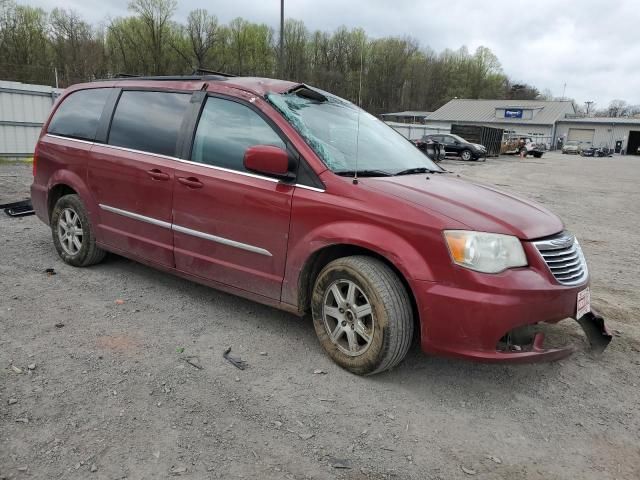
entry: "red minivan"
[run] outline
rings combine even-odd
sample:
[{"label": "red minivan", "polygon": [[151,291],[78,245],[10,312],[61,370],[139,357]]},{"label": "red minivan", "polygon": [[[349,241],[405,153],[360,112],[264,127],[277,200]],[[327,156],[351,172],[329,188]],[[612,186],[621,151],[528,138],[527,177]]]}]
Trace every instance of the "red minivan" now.
[{"label": "red minivan", "polygon": [[570,348],[546,349],[537,323],[554,323],[569,317],[580,320],[592,344],[607,345],[609,338],[601,318],[590,312],[589,273],[580,245],[552,212],[530,201],[461,179],[437,166],[415,146],[378,119],[339,97],[303,84],[268,79],[209,75],[205,76],[126,78],[81,84],[67,89],[57,102],[36,146],[32,200],[37,216],[51,227],[54,245],[64,261],[79,268],[100,262],[107,250],[183,277],[301,315],[311,312],[319,342],[335,362],[356,374],[372,374],[392,368],[404,358],[415,336],[425,352],[492,361],[524,361],[559,358],[570,353]]}]

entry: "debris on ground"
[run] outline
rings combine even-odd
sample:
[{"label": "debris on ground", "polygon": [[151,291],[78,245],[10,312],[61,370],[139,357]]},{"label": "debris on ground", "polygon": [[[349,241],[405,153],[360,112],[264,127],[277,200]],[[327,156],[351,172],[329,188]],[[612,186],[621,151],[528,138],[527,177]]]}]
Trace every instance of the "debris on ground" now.
[{"label": "debris on ground", "polygon": [[497,464],[502,464],[502,460],[498,457],[491,455],[486,455],[486,458],[492,461]]},{"label": "debris on ground", "polygon": [[122,299],[116,299],[115,302],[116,305],[122,305],[126,302]]},{"label": "debris on ground", "polygon": [[30,364],[29,364],[27,368],[29,369],[27,370],[35,370],[36,368],[36,364],[34,363]]},{"label": "debris on ground", "polygon": [[172,475],[176,476],[181,475],[187,472],[187,468],[183,466],[172,466],[169,471],[170,475]]},{"label": "debris on ground", "polygon": [[460,467],[463,472],[468,475],[476,475],[477,472],[474,470],[461,465]]},{"label": "debris on ground", "polygon": [[176,347],[176,352],[179,353],[183,353],[185,349],[184,347]]},{"label": "debris on ground", "polygon": [[188,356],[186,357],[181,357],[180,359],[184,361],[193,367],[199,370],[201,370],[204,368],[200,365],[199,358],[196,356]]},{"label": "debris on ground", "polygon": [[6,214],[11,217],[19,217],[31,215],[35,214],[30,198],[22,201],[9,203],[0,205],[0,209],[3,209]]},{"label": "debris on ground", "polygon": [[262,356],[266,356],[269,354],[266,352],[262,351],[258,353]]},{"label": "debris on ground", "polygon": [[302,433],[298,436],[303,440],[308,440],[314,437],[316,435],[312,433]]},{"label": "debris on ground", "polygon": [[232,364],[238,368],[238,369],[243,370],[247,367],[247,363],[239,357],[234,356],[230,355],[231,349],[231,347],[228,347],[223,353],[223,357]]},{"label": "debris on ground", "polygon": [[321,369],[315,369],[313,372],[313,374],[321,375],[326,374],[327,374],[327,372]]},{"label": "debris on ground", "polygon": [[349,460],[345,459],[341,459],[330,457],[329,459],[329,463],[331,467],[338,469],[352,469],[351,464]]},{"label": "debris on ground", "polygon": [[12,405],[17,403],[17,400],[14,398],[9,398],[8,401],[8,405]]},{"label": "debris on ground", "polygon": [[46,270],[45,268],[45,273],[50,276],[56,275],[56,272],[54,268],[47,268]]},{"label": "debris on ground", "polygon": [[93,464],[91,464],[90,468],[90,472],[96,472],[98,469],[95,463]]},{"label": "debris on ground", "polygon": [[11,365],[11,369],[14,373],[19,374],[23,373],[23,370],[20,368],[14,365]]}]

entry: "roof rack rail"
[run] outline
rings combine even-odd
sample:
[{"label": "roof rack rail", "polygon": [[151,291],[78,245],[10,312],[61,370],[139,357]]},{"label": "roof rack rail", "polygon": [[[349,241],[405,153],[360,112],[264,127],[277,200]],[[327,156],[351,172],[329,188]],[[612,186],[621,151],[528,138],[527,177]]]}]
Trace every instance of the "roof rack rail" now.
[{"label": "roof rack rail", "polygon": [[140,80],[165,81],[204,81],[208,80],[215,81],[221,81],[233,76],[229,74],[216,74],[184,75],[160,76],[143,76],[124,74],[118,74],[112,78],[106,78],[97,80],[97,81]]},{"label": "roof rack rail", "polygon": [[122,73],[118,73],[113,77],[116,78],[125,78],[140,77],[140,75],[134,74]]},{"label": "roof rack rail", "polygon": [[192,74],[194,75],[201,74],[216,75],[226,77],[236,77],[237,75],[224,72],[221,72],[205,68],[200,67],[193,70]]}]

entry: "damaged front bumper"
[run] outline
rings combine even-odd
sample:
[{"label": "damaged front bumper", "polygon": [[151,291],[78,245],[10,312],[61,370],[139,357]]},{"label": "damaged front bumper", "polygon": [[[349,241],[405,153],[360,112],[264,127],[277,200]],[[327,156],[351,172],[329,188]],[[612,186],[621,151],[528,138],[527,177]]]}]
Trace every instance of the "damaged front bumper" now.
[{"label": "damaged front bumper", "polygon": [[[542,324],[555,324],[562,320],[575,317],[577,292],[586,287],[521,290],[516,291],[505,289],[493,293],[472,291],[424,281],[417,297],[421,318],[421,345],[424,352],[490,362],[522,363],[559,360],[568,356],[575,351],[573,346],[546,348],[545,343],[545,333],[535,326]],[[610,343],[612,338],[605,326],[603,317],[592,311],[577,319],[585,334],[593,352],[602,353]]]}]

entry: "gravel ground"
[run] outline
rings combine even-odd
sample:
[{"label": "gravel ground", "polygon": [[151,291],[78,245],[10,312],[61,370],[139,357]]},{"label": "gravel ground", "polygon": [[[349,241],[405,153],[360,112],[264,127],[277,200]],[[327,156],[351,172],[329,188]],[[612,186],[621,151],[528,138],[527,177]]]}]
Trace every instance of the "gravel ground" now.
[{"label": "gravel ground", "polygon": [[[480,164],[445,160],[446,167],[470,178],[530,197],[552,208],[580,238],[592,271],[592,304],[603,313],[617,336],[601,358],[588,355],[580,329],[569,319],[555,329],[564,341],[580,347],[574,356],[556,363],[516,366],[488,365],[424,356],[415,345],[404,362],[393,371],[363,379],[337,368],[322,352],[309,321],[179,279],[113,255],[102,264],[83,270],[64,265],[54,251],[49,230],[33,216],[17,220],[0,215],[0,478],[136,479],[181,476],[186,478],[339,479],[586,479],[640,479],[640,306],[640,212],[640,157],[594,159],[548,154],[541,159],[498,158]],[[26,197],[31,179],[29,166],[2,164],[0,168],[0,203]],[[245,371],[238,370],[221,358],[226,346],[249,363]],[[55,268],[56,276],[44,274],[45,268]]]}]

